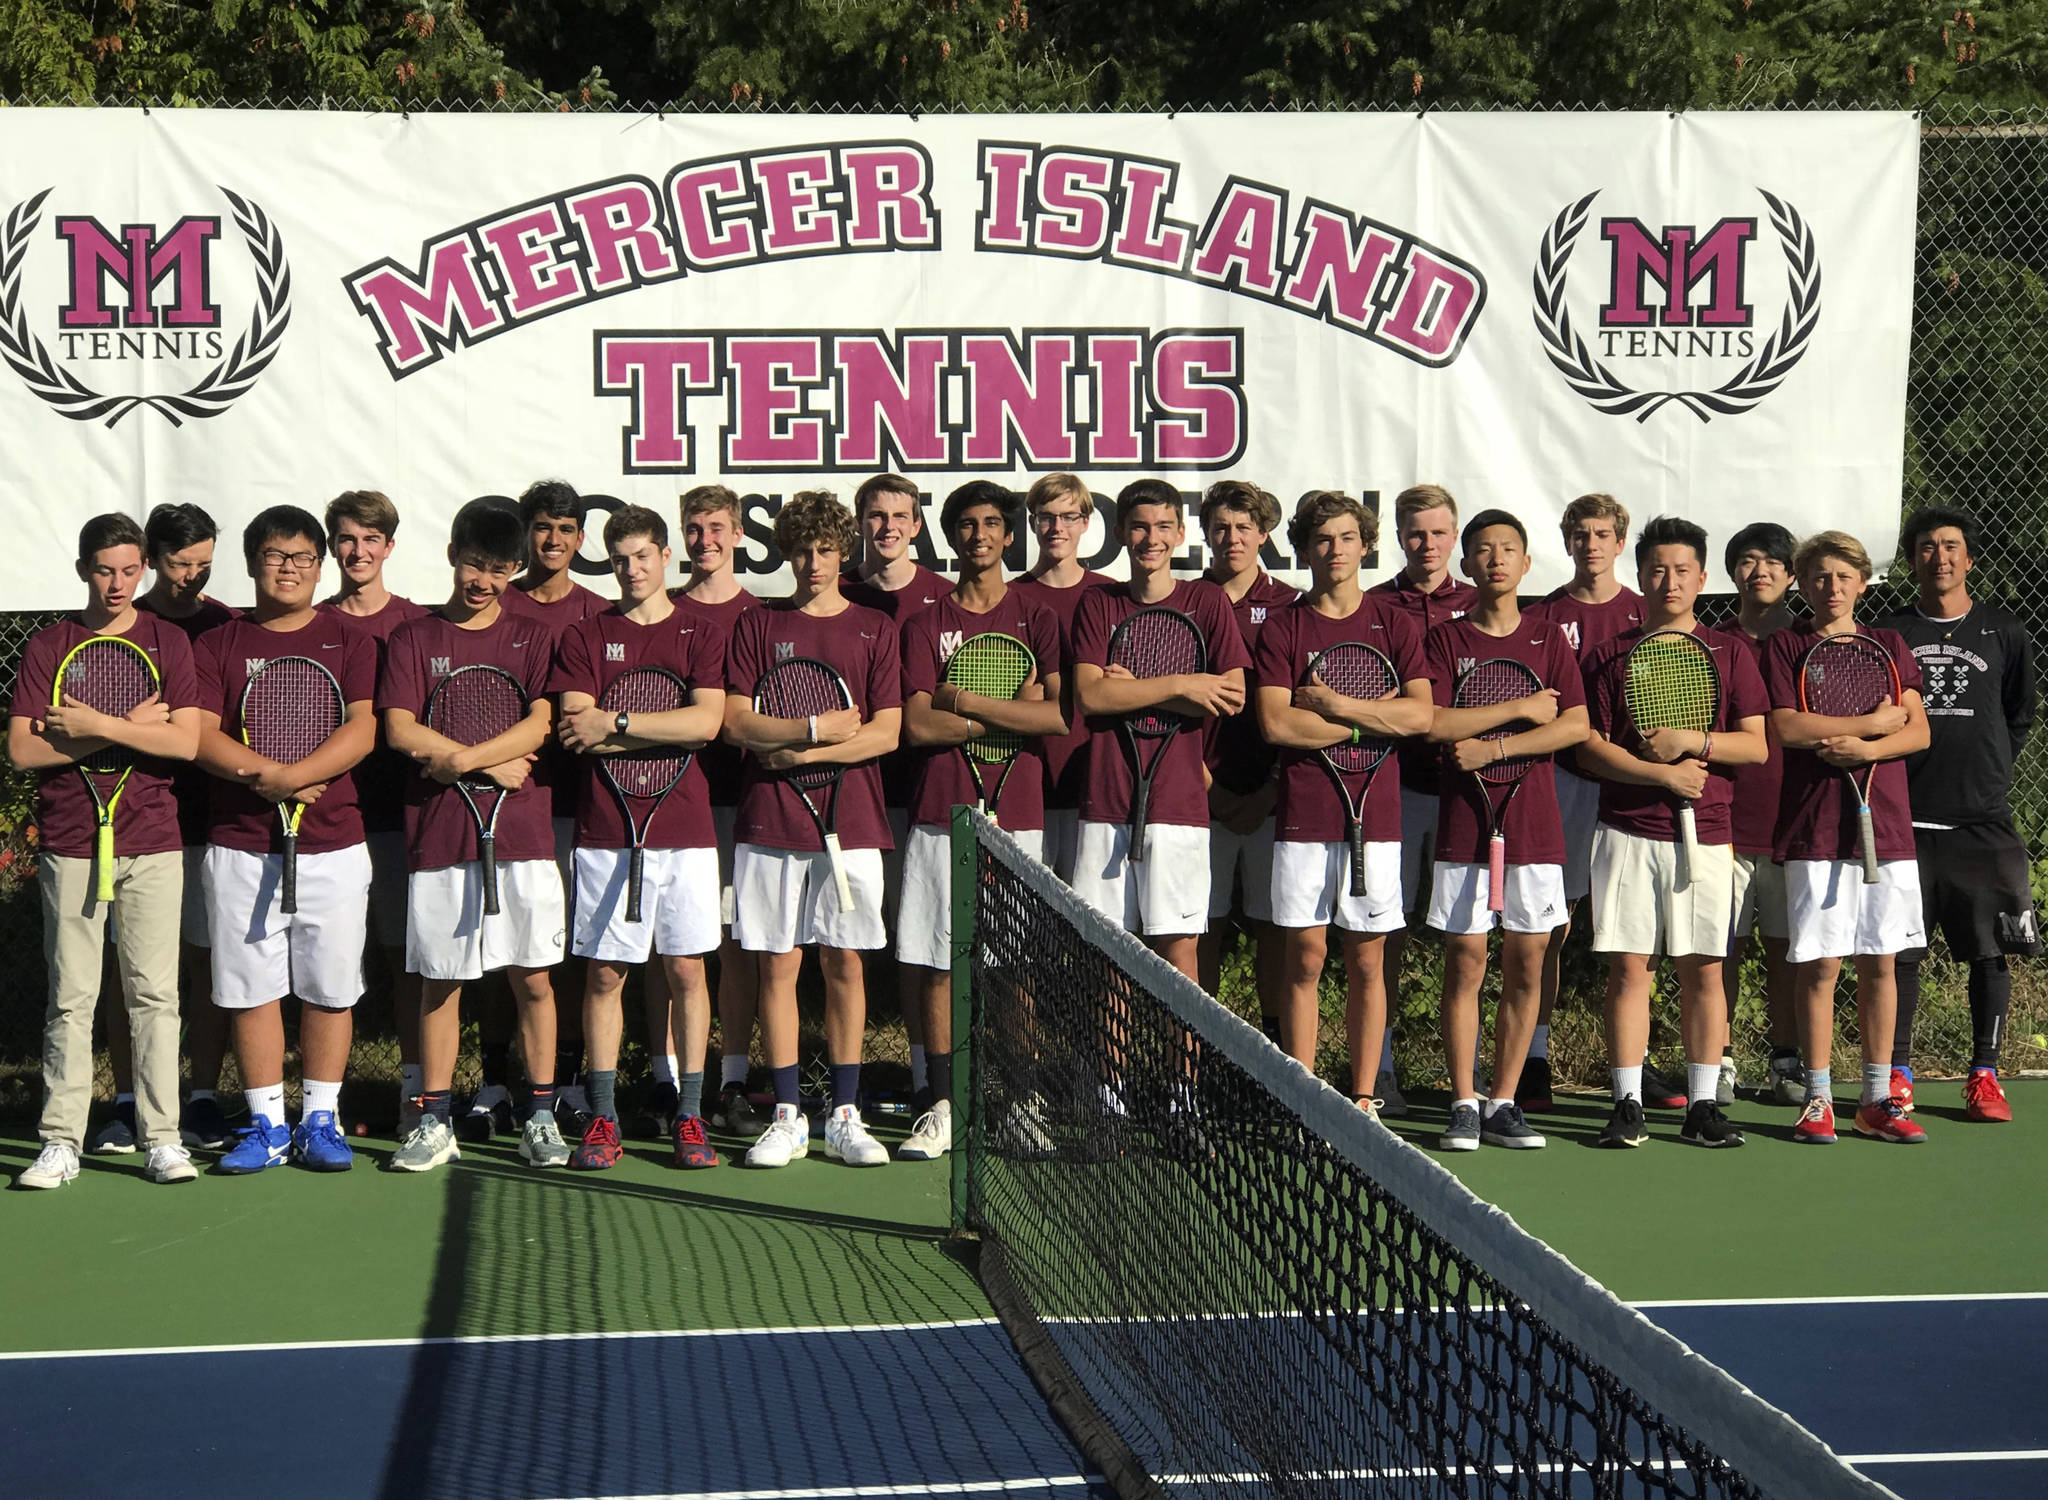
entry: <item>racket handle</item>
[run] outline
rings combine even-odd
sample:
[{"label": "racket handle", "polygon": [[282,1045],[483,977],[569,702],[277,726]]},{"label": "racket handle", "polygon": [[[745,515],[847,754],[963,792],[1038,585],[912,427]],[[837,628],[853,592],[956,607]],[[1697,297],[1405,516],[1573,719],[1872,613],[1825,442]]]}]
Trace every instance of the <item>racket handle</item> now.
[{"label": "racket handle", "polygon": [[1130,832],[1130,845],[1127,855],[1127,861],[1133,863],[1143,862],[1145,837],[1149,810],[1149,785],[1142,777],[1134,780],[1129,824]]},{"label": "racket handle", "polygon": [[96,901],[110,904],[115,898],[115,842],[111,814],[100,821],[96,837]]},{"label": "racket handle", "polygon": [[283,851],[280,884],[280,912],[286,916],[297,913],[296,882],[297,837],[295,832],[287,831],[283,838]]},{"label": "racket handle", "polygon": [[1873,815],[1867,803],[1859,804],[1858,817],[1864,884],[1871,885],[1879,883],[1879,866],[1876,848]]},{"label": "racket handle", "polygon": [[1361,898],[1367,895],[1367,862],[1361,822],[1357,817],[1348,819],[1347,837],[1350,857],[1350,895],[1355,898]]},{"label": "racket handle", "polygon": [[1493,913],[1504,912],[1505,858],[1505,840],[1501,834],[1496,833],[1490,836],[1488,853],[1489,877],[1488,910]]},{"label": "racket handle", "polygon": [[852,913],[856,908],[856,903],[845,865],[842,845],[837,833],[828,833],[825,838],[829,862],[838,895],[840,913]]},{"label": "racket handle", "polygon": [[478,843],[479,859],[483,892],[483,915],[499,915],[500,908],[494,835],[488,832],[479,834]]},{"label": "racket handle", "polygon": [[1682,803],[1678,810],[1678,819],[1684,851],[1684,870],[1678,889],[1688,888],[1694,880],[1697,868],[1699,851],[1695,810],[1690,803]]},{"label": "racket handle", "polygon": [[625,909],[625,921],[637,923],[643,921],[641,904],[644,867],[644,848],[635,844],[630,850]]}]

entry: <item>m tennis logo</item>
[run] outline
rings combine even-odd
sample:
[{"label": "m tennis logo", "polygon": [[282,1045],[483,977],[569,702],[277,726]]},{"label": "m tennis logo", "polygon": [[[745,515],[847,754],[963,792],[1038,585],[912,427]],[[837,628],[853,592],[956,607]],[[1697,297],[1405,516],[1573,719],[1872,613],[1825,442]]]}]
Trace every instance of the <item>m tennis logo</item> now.
[{"label": "m tennis logo", "polygon": [[1251,622],[1256,625],[1263,625],[1267,621],[1268,610],[1266,606],[1253,606],[1250,612]]},{"label": "m tennis logo", "polygon": [[449,675],[451,658],[445,656],[430,657],[430,676],[441,677]]},{"label": "m tennis logo", "polygon": [[245,676],[253,677],[262,671],[268,663],[266,658],[245,658],[244,668]]},{"label": "m tennis logo", "polygon": [[950,630],[940,632],[939,645],[941,660],[949,660],[960,647],[964,638],[964,630]]},{"label": "m tennis logo", "polygon": [[608,662],[623,663],[625,659],[625,651],[623,642],[605,642],[605,657]]},{"label": "m tennis logo", "polygon": [[1455,673],[1460,677],[1469,672],[1476,666],[1476,657],[1458,657],[1456,661]]},{"label": "m tennis logo", "polygon": [[1575,653],[1580,650],[1581,642],[1581,627],[1577,621],[1566,621],[1559,624],[1559,629]]},{"label": "m tennis logo", "polygon": [[775,643],[775,653],[777,661],[783,661],[793,659],[795,654],[795,643],[790,641],[779,641]]}]

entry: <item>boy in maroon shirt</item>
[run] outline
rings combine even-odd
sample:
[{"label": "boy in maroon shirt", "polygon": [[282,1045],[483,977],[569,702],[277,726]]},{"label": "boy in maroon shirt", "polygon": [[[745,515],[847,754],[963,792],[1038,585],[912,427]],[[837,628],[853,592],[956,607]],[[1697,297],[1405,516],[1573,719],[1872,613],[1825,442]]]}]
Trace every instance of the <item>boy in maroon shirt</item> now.
[{"label": "boy in maroon shirt", "polygon": [[[376,662],[350,625],[316,607],[325,542],[320,520],[297,506],[275,506],[255,516],[243,534],[243,552],[256,593],[253,612],[206,635],[196,651],[202,727],[197,760],[212,778],[208,844],[203,868],[211,926],[214,1004],[229,1014],[251,1122],[219,1164],[226,1174],[251,1174],[292,1161],[317,1171],[346,1171],[354,1161],[339,1119],[339,1096],[353,1037],[353,1008],[362,994],[370,868],[351,770],[373,747]],[[244,743],[243,696],[253,677],[279,658],[309,660],[332,675],[346,709],[341,726],[301,760],[271,761]],[[297,997],[304,1108],[296,1129],[285,1122],[283,999]],[[296,854],[297,912],[287,914],[281,906],[282,835],[277,809],[286,802],[301,803]]]},{"label": "boy in maroon shirt", "polygon": [[[447,555],[454,577],[449,602],[392,633],[376,699],[390,745],[422,768],[407,784],[408,901],[406,966],[421,976],[422,1115],[391,1161],[396,1170],[427,1171],[460,1156],[450,1121],[450,1090],[460,1040],[459,999],[463,985],[499,968],[510,972],[532,1105],[519,1150],[535,1166],[561,1165],[569,1155],[554,1120],[555,1005],[550,973],[564,949],[566,899],[554,854],[548,790],[531,773],[553,721],[548,689],[555,635],[545,622],[503,609],[501,599],[526,548],[519,517],[491,501],[471,501],[454,518]],[[517,726],[478,745],[463,746],[428,727],[424,720],[433,688],[453,671],[469,665],[495,666],[520,682],[529,710]],[[495,823],[500,913],[484,916],[476,821],[452,783],[480,771],[505,792]]]},{"label": "boy in maroon shirt", "polygon": [[[900,658],[896,628],[886,615],[848,602],[840,592],[840,572],[854,539],[853,517],[828,491],[795,495],[776,516],[775,542],[796,578],[793,595],[744,614],[727,652],[726,739],[748,752],[736,825],[734,937],[760,957],[760,1026],[774,1082],[775,1116],[746,1157],[749,1166],[778,1167],[808,1154],[809,1126],[799,1107],[797,982],[805,946],[816,946],[826,989],[826,1039],[833,1099],[825,1131],[826,1154],[858,1166],[884,1164],[889,1154],[866,1130],[857,1107],[866,1004],[861,953],[884,945],[882,850],[892,842],[882,803],[879,759],[897,746],[901,721]],[[843,680],[854,706],[801,718],[773,718],[754,710],[755,687],[777,662],[798,658],[823,661]],[[829,855],[800,794],[783,773],[820,762],[846,767],[837,796],[837,830],[856,909],[842,913]]]},{"label": "boy in maroon shirt", "polygon": [[[44,1034],[44,1105],[38,1128],[43,1147],[15,1183],[26,1188],[55,1189],[77,1177],[93,1087],[92,1021],[101,986],[108,905],[97,899],[97,811],[76,765],[110,743],[124,747],[136,757],[113,813],[115,900],[123,914],[115,937],[133,1042],[138,1143],[149,1152],[145,1172],[153,1182],[187,1182],[196,1176],[178,1128],[178,936],[182,905],[183,853],[172,782],[173,766],[195,754],[199,716],[191,647],[182,631],[133,606],[144,576],[144,534],[130,516],[111,512],[90,519],[80,531],[76,572],[89,591],[81,613],[38,631],[25,646],[10,707],[7,752],[15,769],[37,773],[38,882],[43,904],[49,992]],[[160,691],[118,720],[54,691],[59,670],[71,649],[100,634],[125,638],[149,655],[161,679]]]}]

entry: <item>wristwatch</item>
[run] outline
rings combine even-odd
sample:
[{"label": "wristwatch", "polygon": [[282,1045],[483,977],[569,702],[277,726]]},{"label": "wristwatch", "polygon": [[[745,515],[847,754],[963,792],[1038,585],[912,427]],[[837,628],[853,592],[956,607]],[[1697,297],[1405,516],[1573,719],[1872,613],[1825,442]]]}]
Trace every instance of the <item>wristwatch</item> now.
[{"label": "wristwatch", "polygon": [[629,730],[629,713],[621,710],[615,717],[614,724],[616,734],[625,735]]}]

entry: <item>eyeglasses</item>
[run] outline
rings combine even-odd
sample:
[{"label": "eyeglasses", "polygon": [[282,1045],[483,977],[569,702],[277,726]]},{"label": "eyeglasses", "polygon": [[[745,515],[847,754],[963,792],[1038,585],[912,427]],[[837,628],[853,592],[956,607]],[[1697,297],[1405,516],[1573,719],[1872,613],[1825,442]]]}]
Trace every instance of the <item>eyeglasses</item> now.
[{"label": "eyeglasses", "polygon": [[1087,517],[1078,512],[1062,513],[1039,511],[1032,518],[1034,526],[1042,530],[1085,529]]},{"label": "eyeglasses", "polygon": [[274,571],[312,571],[320,565],[320,554],[311,551],[287,552],[275,549],[264,549],[258,553],[258,560],[265,567]]}]

